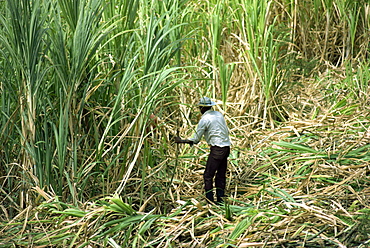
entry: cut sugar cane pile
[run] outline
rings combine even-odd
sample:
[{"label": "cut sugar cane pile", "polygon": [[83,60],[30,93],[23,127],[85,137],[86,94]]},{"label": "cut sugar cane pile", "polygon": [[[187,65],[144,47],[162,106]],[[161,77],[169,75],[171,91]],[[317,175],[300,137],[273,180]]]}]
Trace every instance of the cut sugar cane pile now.
[{"label": "cut sugar cane pile", "polygon": [[[178,152],[179,167],[174,168],[176,174],[168,190],[169,198],[166,212],[161,212],[164,205],[155,194],[140,205],[132,199],[135,204],[129,205],[127,198],[115,196],[81,204],[79,208],[60,202],[56,196],[49,195],[38,188],[34,189],[43,197],[43,203],[34,209],[31,205],[4,226],[1,230],[7,243],[27,244],[30,238],[37,246],[49,244],[71,244],[78,246],[98,247],[104,244],[117,245],[134,244],[138,247],[225,247],[327,247],[366,247],[370,239],[370,217],[369,147],[370,135],[367,131],[368,121],[365,117],[368,113],[355,111],[350,115],[325,114],[317,116],[316,120],[292,120],[273,130],[257,130],[245,133],[245,138],[235,138],[244,135],[241,129],[231,130],[235,133],[233,150],[229,160],[229,168],[227,189],[229,197],[224,206],[206,205],[202,193],[202,173],[205,156],[193,156],[205,152],[206,146],[187,147]],[[175,159],[175,147],[171,147],[169,159]],[[152,168],[148,175],[161,168]],[[2,217],[3,224],[7,218]]]}]

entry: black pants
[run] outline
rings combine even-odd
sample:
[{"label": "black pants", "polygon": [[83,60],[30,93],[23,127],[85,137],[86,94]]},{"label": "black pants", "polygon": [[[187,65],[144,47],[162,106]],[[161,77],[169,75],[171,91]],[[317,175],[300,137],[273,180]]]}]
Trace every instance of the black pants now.
[{"label": "black pants", "polygon": [[230,153],[230,147],[223,147],[211,146],[210,153],[206,164],[206,168],[203,176],[204,180],[204,184],[205,192],[208,192],[213,189],[213,179],[216,174],[215,180],[215,184],[216,188],[225,189],[226,181],[227,159]]}]

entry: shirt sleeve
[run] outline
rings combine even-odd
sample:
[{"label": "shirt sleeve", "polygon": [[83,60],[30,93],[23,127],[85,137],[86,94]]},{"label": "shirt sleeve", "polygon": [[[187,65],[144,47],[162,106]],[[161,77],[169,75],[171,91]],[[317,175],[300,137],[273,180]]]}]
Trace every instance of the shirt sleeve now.
[{"label": "shirt sleeve", "polygon": [[199,143],[206,130],[207,126],[206,124],[207,124],[205,120],[203,119],[202,118],[198,124],[197,128],[195,132],[190,140],[194,142],[195,144]]}]

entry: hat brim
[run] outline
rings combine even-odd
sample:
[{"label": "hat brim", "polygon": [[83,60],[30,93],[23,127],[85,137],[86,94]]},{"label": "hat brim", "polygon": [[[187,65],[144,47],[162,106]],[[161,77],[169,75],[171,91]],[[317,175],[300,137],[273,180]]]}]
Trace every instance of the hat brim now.
[{"label": "hat brim", "polygon": [[212,103],[206,104],[200,104],[199,102],[198,106],[203,107],[208,107],[217,105],[217,103],[212,101],[210,102]]}]

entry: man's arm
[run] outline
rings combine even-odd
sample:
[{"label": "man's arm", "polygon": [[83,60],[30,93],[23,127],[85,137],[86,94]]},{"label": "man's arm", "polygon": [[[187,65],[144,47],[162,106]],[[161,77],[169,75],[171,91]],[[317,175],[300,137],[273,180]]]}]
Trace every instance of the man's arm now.
[{"label": "man's arm", "polygon": [[182,139],[179,137],[175,137],[175,143],[186,143],[192,145],[195,143],[191,140],[187,139]]},{"label": "man's arm", "polygon": [[175,137],[175,143],[186,143],[191,145],[196,144],[198,143],[204,134],[205,130],[206,130],[207,122],[205,119],[201,119],[193,136],[191,139],[182,139],[179,137]]}]

